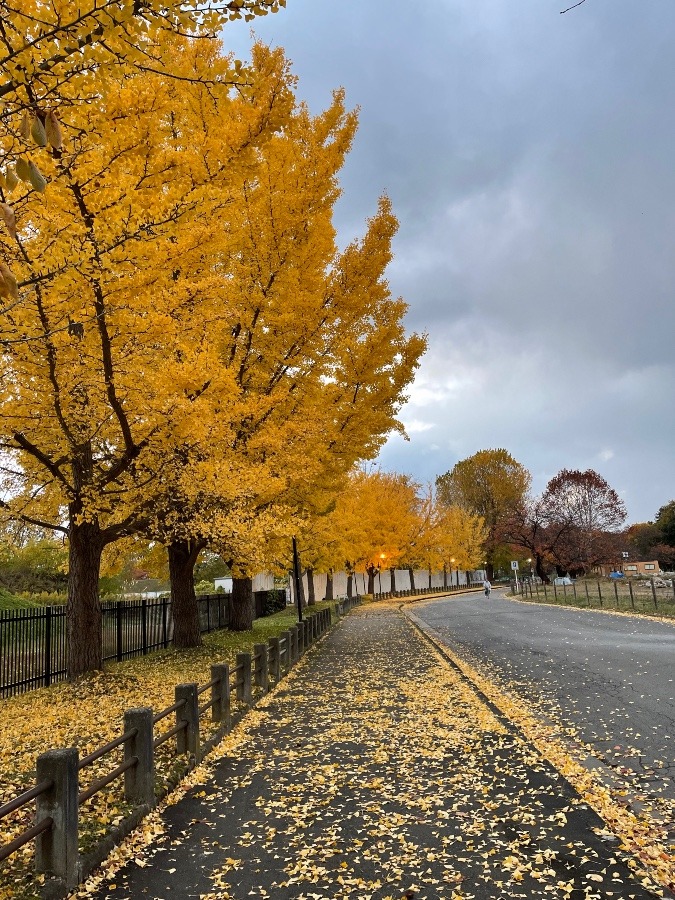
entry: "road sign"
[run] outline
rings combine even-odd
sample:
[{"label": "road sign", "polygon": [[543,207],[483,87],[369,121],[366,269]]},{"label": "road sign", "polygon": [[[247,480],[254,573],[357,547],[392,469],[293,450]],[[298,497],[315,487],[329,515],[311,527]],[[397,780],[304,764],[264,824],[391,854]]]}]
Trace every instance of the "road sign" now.
[{"label": "road sign", "polygon": [[515,571],[517,571],[519,569],[519,565],[518,561],[514,560],[515,561],[511,561],[511,569]]}]

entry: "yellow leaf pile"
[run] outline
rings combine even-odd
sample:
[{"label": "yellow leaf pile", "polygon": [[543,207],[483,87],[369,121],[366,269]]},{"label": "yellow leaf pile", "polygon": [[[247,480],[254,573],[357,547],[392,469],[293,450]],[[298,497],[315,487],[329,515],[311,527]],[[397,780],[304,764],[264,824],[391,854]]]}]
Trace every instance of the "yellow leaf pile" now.
[{"label": "yellow leaf pile", "polygon": [[[241,728],[231,735],[195,779],[188,806],[173,811],[161,838],[140,851],[138,839],[118,853],[114,871],[92,881],[77,896],[103,898],[110,893],[105,879],[112,879],[121,898],[151,892],[160,898],[177,889],[195,893],[203,900],[240,900],[244,897],[286,896],[304,900],[344,899],[387,900],[409,896],[425,900],[451,897],[470,900],[476,896],[550,898],[645,898],[649,896],[627,866],[625,854],[603,844],[584,824],[595,821],[584,800],[572,792],[531,745],[501,723],[467,681],[412,630],[393,604],[365,607],[340,625],[320,652],[304,660],[279,692],[265,699]],[[200,872],[176,882],[175,868],[185,859],[200,859]],[[149,863],[140,875],[135,858]]]},{"label": "yellow leaf pile", "polygon": [[[532,705],[528,705],[504,684],[496,671],[486,669],[485,663],[474,661],[466,650],[459,657],[451,648],[444,646],[445,651],[468,678],[513,722],[517,724],[539,752],[561,772],[588,803],[612,829],[607,835],[619,837],[621,849],[631,854],[630,864],[644,877],[644,883],[658,891],[658,885],[666,886],[675,884],[675,860],[671,851],[666,849],[667,835],[662,823],[675,817],[675,804],[662,797],[660,810],[650,810],[648,804],[639,816],[626,806],[625,792],[616,792],[603,782],[600,775],[582,764],[588,749],[573,740],[562,740],[559,735],[565,729],[553,721],[542,718]],[[442,641],[441,635],[435,635],[436,640]]]},{"label": "yellow leaf pile", "polygon": [[[3,700],[3,712],[7,719],[0,735],[0,805],[34,785],[35,758],[47,749],[77,746],[82,757],[121,734],[124,709],[149,705],[157,712],[173,704],[175,684],[194,682],[204,684],[210,680],[210,667],[215,661],[234,664],[237,652],[251,651],[253,643],[264,642],[288,628],[296,619],[294,612],[288,611],[255,621],[253,632],[239,635],[224,630],[206,635],[203,647],[185,651],[169,650],[110,666],[106,672],[83,677],[73,684],[63,683]],[[130,810],[122,797],[121,778],[85,804],[82,810],[81,849],[87,850]],[[30,896],[35,884],[31,871],[33,845],[29,844],[4,863],[0,877],[0,898]],[[175,743],[171,740],[158,749],[157,773],[159,785],[178,772],[183,764],[173,756]],[[30,804],[2,822],[2,843],[8,842],[32,823],[34,804]],[[85,787],[97,777],[107,773],[122,761],[120,751],[115,751],[82,772],[81,787]],[[201,718],[202,740],[207,739],[213,729],[208,712]],[[156,735],[173,726],[174,720],[172,716],[156,726]]]}]

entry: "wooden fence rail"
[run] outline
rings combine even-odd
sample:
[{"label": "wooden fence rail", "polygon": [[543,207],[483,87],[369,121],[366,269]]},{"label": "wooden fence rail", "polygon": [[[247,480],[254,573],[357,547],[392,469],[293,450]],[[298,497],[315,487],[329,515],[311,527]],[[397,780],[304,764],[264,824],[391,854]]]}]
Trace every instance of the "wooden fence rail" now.
[{"label": "wooden fence rail", "polygon": [[[254,685],[259,696],[266,694],[298,661],[304,652],[330,628],[333,620],[343,616],[361,600],[353,597],[313,613],[282,636],[254,646],[253,653],[238,653],[235,666],[218,663],[211,667],[209,682],[202,686],[192,683],[176,685],[174,704],[157,713],[150,708],[129,709],[123,715],[123,734],[80,759],[77,748],[53,749],[43,753],[37,758],[36,785],[0,807],[0,821],[35,802],[35,824],[8,843],[0,846],[0,862],[30,842],[35,840],[35,869],[50,880],[52,897],[72,891],[89,873],[94,865],[83,862],[78,849],[80,809],[85,803],[119,778],[124,778],[124,798],[136,808],[133,816],[137,819],[152,809],[159,798],[155,786],[156,749],[175,738],[175,755],[187,757],[187,769],[192,768],[233,726],[235,707],[242,714],[254,704]],[[81,787],[81,773],[94,763],[121,748],[123,752],[123,761],[85,787]],[[217,730],[208,740],[202,740],[200,722],[208,711]],[[174,722],[169,728],[157,733],[157,726]],[[208,698],[200,704],[200,698],[208,693]]]}]

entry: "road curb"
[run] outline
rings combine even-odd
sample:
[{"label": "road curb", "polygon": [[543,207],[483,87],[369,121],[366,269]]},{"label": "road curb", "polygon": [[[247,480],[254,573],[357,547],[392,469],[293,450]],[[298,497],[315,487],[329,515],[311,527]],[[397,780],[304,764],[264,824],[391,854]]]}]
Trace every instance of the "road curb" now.
[{"label": "road curb", "polygon": [[[562,772],[556,764],[517,723],[512,720],[496,702],[492,700],[466,672],[457,660],[455,652],[448,646],[443,636],[411,610],[405,608],[408,604],[402,603],[399,608],[412,625],[457,672],[506,728],[535,750],[581,800],[594,810],[618,841],[623,838],[608,823],[603,811],[593,806],[570,779]],[[537,712],[536,719],[543,727],[557,733],[553,739],[573,763],[587,771],[597,784],[611,796],[613,804],[619,809],[641,819],[648,818],[654,828],[659,828],[662,822],[654,818],[642,799],[625,794],[625,785],[608,766],[594,755],[586,753],[570,739],[559,736],[560,726]],[[672,887],[658,880],[664,897],[675,898]],[[621,853],[635,857],[628,848]],[[620,802],[615,799],[615,793],[622,793]]]}]

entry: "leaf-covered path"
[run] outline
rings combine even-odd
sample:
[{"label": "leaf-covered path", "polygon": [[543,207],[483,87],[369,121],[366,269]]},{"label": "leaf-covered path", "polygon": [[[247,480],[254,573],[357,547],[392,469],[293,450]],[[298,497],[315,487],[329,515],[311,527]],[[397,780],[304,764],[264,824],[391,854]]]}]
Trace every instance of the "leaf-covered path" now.
[{"label": "leaf-covered path", "polygon": [[600,820],[531,746],[498,720],[474,691],[392,604],[359,609],[337,627],[245,721],[202,770],[204,783],[194,785],[182,800],[155,816],[156,840],[141,848],[138,837],[129,844],[126,864],[79,892],[79,896],[102,898],[190,898],[240,900],[250,897],[380,900],[411,895],[417,898],[575,898],[645,898],[655,896],[631,871]]},{"label": "leaf-covered path", "polygon": [[665,817],[675,825],[675,623],[620,613],[527,603],[495,591],[489,600],[483,597],[445,599],[415,606],[415,612],[434,629],[455,655],[474,662],[479,669],[525,700],[535,700],[543,713],[576,732],[578,740],[593,747],[594,753],[628,782],[626,788],[663,802]]}]

